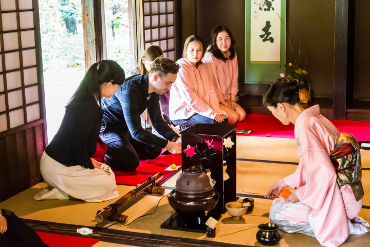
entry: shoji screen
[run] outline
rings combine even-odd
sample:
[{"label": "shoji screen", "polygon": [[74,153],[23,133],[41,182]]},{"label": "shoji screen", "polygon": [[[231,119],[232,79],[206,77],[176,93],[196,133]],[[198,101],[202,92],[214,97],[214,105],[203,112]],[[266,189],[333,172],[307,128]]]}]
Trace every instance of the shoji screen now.
[{"label": "shoji screen", "polygon": [[38,0],[0,0],[0,164],[0,201],[5,198],[37,182],[40,178],[38,167],[40,157],[45,146],[45,132],[43,92],[41,80],[42,76],[39,23]]},{"label": "shoji screen", "polygon": [[2,75],[0,79],[0,132],[37,120],[41,118],[39,88],[37,74],[36,49],[35,40],[34,14],[32,0],[1,0],[1,19],[0,17],[2,35],[0,39],[1,45],[1,56],[0,71]]},{"label": "shoji screen", "polygon": [[143,0],[143,11],[144,45],[145,49],[151,45],[156,45],[160,46],[164,53],[164,56],[175,61],[176,57],[176,38],[175,9],[176,9],[174,0],[164,0],[160,1],[148,0]]}]

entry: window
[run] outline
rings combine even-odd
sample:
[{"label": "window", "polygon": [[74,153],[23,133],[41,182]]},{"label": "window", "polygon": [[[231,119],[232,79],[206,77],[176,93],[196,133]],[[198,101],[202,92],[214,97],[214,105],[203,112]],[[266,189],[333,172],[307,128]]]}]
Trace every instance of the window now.
[{"label": "window", "polygon": [[1,49],[0,54],[0,133],[16,127],[38,120],[43,117],[42,111],[43,105],[40,95],[42,91],[38,76],[38,61],[37,57],[35,36],[38,35],[35,28],[38,24],[34,23],[34,15],[36,14],[33,8],[32,0],[20,0],[16,1],[0,0],[0,45]]},{"label": "window", "polygon": [[176,8],[174,0],[164,0],[160,1],[148,0],[143,0],[143,23],[144,49],[151,45],[158,45],[164,51],[164,56],[172,60],[176,60],[176,40],[175,33],[176,35],[175,14],[175,8]]}]

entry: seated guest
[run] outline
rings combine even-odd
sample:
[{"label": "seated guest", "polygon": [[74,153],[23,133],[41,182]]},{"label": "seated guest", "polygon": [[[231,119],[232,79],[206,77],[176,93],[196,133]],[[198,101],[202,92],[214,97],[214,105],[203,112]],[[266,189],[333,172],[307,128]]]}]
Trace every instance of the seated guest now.
[{"label": "seated guest", "polygon": [[[280,229],[289,233],[300,233],[315,237],[322,246],[339,246],[346,240],[349,234],[364,234],[369,226],[367,222],[360,218],[356,217],[362,206],[362,199],[364,194],[361,181],[361,163],[358,143],[352,135],[340,133],[333,123],[320,114],[320,108],[318,104],[305,110],[300,104],[298,82],[281,78],[270,84],[263,96],[263,102],[276,118],[281,121],[284,125],[295,124],[295,136],[300,162],[295,172],[273,184],[266,194],[266,198],[274,199],[269,214],[270,220],[278,225]],[[287,199],[278,197],[285,187],[296,188],[290,190],[291,194]]]},{"label": "seated guest", "polygon": [[[109,99],[102,99],[102,107],[104,111],[103,119],[103,123],[100,136],[101,140],[107,144],[107,152],[104,159],[106,163],[114,169],[120,171],[133,171],[138,167],[140,160],[153,159],[159,156],[163,148],[167,149],[170,153],[177,153],[181,152],[181,147],[179,143],[176,143],[179,137],[169,126],[163,119],[161,113],[159,105],[159,96],[169,90],[176,79],[179,66],[174,62],[165,58],[157,58],[153,63],[149,75],[138,75],[128,78],[124,85],[120,86],[118,92]],[[142,128],[140,116],[145,109],[147,109],[151,122],[154,128],[163,138],[156,136]]]},{"label": "seated guest", "polygon": [[170,107],[170,118],[173,123],[179,126],[183,130],[197,123],[204,123],[208,124],[221,123],[227,124],[227,116],[226,112],[219,108],[219,103],[207,66],[203,64],[201,60],[203,55],[203,43],[200,37],[192,35],[186,39],[183,52],[183,58],[177,61],[180,66],[177,78],[171,90]]},{"label": "seated guest", "polygon": [[87,202],[99,202],[109,200],[119,196],[116,185],[114,173],[103,170],[102,164],[91,158],[95,153],[100,131],[102,119],[102,114],[101,103],[102,97],[109,98],[117,91],[119,86],[125,81],[125,75],[123,70],[115,61],[107,60],[103,60],[91,66],[84,77],[79,87],[74,94],[67,105],[65,114],[60,127],[57,133],[45,150],[41,158],[41,163],[40,167],[43,178],[48,186],[37,194],[34,198],[35,200],[54,199],[66,199],[73,198],[83,200]]},{"label": "seated guest", "polygon": [[[161,57],[163,56],[163,52],[160,47],[155,45],[150,45],[152,46],[147,47],[143,53],[138,63],[137,68],[133,71],[131,75],[137,75],[139,74],[144,75],[149,74],[150,71],[153,63],[156,58]],[[164,120],[169,124],[171,124],[169,117],[168,109],[169,99],[169,92],[171,91],[168,91],[163,94],[159,96],[160,105]],[[141,115],[142,122],[144,126],[142,127],[146,128],[151,126],[151,125],[146,109]]]},{"label": "seated guest", "polygon": [[7,210],[1,209],[0,214],[0,246],[3,247],[46,247],[49,245],[44,244],[38,235],[32,228],[28,226],[11,211]]},{"label": "seated guest", "polygon": [[211,37],[211,44],[208,48],[202,60],[203,62],[209,66],[214,84],[214,86],[220,105],[220,109],[226,112],[228,116],[228,124],[232,125],[245,119],[246,113],[242,107],[236,103],[236,97],[238,90],[238,62],[236,53],[233,48],[235,41],[229,29],[224,26],[217,26],[212,30]]},{"label": "seated guest", "polygon": [[156,58],[163,56],[163,52],[160,47],[155,45],[150,45],[152,46],[147,47],[142,54],[140,59],[137,65],[137,67],[130,75],[130,77],[134,75],[139,75],[137,74],[144,75],[149,74],[150,71],[153,63]]}]

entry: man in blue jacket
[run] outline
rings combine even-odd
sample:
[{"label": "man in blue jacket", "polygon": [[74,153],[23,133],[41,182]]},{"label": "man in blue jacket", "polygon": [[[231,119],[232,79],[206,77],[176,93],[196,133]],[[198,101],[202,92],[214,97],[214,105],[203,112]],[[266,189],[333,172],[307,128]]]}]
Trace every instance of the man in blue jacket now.
[{"label": "man in blue jacket", "polygon": [[[168,91],[176,80],[179,67],[174,61],[164,58],[157,58],[153,63],[150,73],[147,75],[136,75],[129,78],[120,86],[116,94],[109,99],[102,98],[103,120],[100,137],[108,146],[107,152],[104,159],[107,164],[115,170],[122,171],[133,171],[138,167],[140,160],[151,159],[158,157],[164,147],[171,153],[181,153],[181,147],[180,140],[178,134],[172,130],[162,117],[159,101],[159,96]],[[154,128],[164,139],[149,132],[142,127],[140,115],[146,110],[147,109],[148,114]]]}]

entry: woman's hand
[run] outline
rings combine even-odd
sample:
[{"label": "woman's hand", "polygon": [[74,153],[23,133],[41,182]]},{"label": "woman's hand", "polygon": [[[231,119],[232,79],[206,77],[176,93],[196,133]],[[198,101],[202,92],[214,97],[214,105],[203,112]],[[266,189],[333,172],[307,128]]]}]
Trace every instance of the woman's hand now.
[{"label": "woman's hand", "polygon": [[168,143],[165,148],[166,149],[171,153],[175,154],[177,153],[181,153],[181,145],[180,143],[168,141]]},{"label": "woman's hand", "polygon": [[229,103],[229,107],[235,111],[237,106],[237,103],[234,101],[230,101]]},{"label": "woman's hand", "polygon": [[266,198],[274,199],[278,197],[281,193],[283,188],[287,187],[287,185],[284,180],[285,179],[283,179],[276,182],[272,185],[268,191],[264,196]]},{"label": "woman's hand", "polygon": [[180,146],[182,142],[181,135],[176,141],[176,143],[180,144]]},{"label": "woman's hand", "polygon": [[222,114],[217,113],[214,119],[216,122],[220,123],[226,118],[228,117]]},{"label": "woman's hand", "polygon": [[290,202],[295,203],[300,201],[296,194],[295,190],[293,189],[289,191],[291,192],[289,193],[291,193],[289,197],[287,198]]},{"label": "woman's hand", "polygon": [[101,163],[96,160],[92,158],[91,159],[92,163],[94,167],[94,168],[101,169],[102,169],[102,167]]},{"label": "woman's hand", "polygon": [[7,221],[5,217],[0,214],[0,233],[2,234],[6,232],[7,230]]}]

